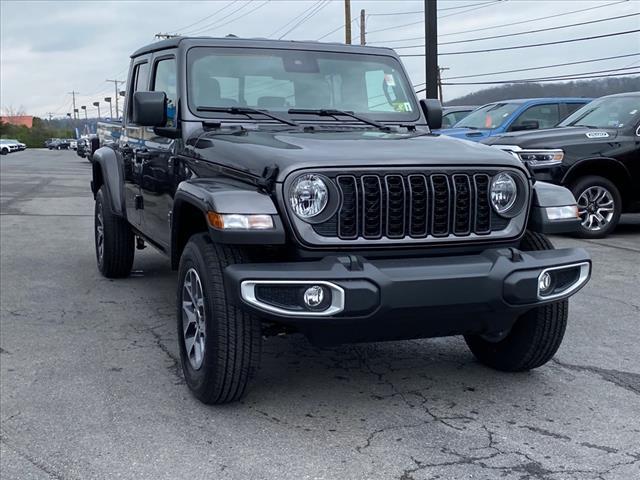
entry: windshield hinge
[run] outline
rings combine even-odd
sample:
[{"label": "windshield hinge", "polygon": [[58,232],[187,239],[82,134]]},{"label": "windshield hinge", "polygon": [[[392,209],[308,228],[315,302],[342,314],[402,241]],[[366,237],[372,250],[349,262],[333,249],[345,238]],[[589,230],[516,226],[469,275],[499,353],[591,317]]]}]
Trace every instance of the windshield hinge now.
[{"label": "windshield hinge", "polygon": [[279,171],[278,165],[274,165],[265,167],[262,174],[261,178],[258,179],[257,183],[260,188],[267,193],[272,193]]}]

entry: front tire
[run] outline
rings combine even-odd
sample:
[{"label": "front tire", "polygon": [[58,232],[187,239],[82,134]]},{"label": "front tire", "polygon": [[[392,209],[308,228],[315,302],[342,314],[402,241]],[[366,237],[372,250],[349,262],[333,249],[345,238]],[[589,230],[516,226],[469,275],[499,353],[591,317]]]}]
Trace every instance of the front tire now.
[{"label": "front tire", "polygon": [[134,258],[134,235],[130,226],[124,218],[115,215],[111,212],[107,189],[102,185],[96,196],[94,219],[94,230],[96,257],[99,271],[107,278],[121,278],[130,275]]},{"label": "front tire", "polygon": [[[492,368],[503,371],[527,371],[541,366],[548,362],[558,350],[565,333],[568,315],[568,299],[537,307],[520,316],[507,334],[496,339],[481,335],[465,335],[465,340],[472,353],[482,363]],[[527,231],[522,239],[520,247],[522,251],[550,250],[554,248],[546,236],[535,232]]]},{"label": "front tire", "polygon": [[246,258],[242,250],[232,246],[215,244],[206,233],[192,236],[185,248],[180,260],[177,297],[177,329],[182,367],[187,385],[198,399],[207,404],[221,404],[237,401],[245,395],[248,384],[258,367],[262,339],[259,319],[230,303],[226,295],[223,270],[230,264],[245,262]]},{"label": "front tire", "polygon": [[622,199],[618,189],[610,180],[599,176],[587,176],[577,180],[570,188],[577,201],[579,212],[582,222],[579,230],[576,235],[582,238],[603,238],[610,234],[615,228],[621,215]]}]

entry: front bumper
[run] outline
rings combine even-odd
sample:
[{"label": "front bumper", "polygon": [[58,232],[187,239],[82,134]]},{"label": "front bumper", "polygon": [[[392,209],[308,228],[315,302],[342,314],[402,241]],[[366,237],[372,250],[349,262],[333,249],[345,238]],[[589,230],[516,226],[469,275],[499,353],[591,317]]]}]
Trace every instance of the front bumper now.
[{"label": "front bumper", "polygon": [[[366,341],[496,332],[507,330],[519,316],[534,307],[569,297],[585,285],[590,276],[591,262],[587,251],[577,248],[529,252],[508,248],[487,250],[477,255],[424,258],[367,259],[353,256],[329,256],[319,261],[286,263],[236,264],[225,269],[227,293],[237,305],[266,319],[294,326],[323,343],[339,341]],[[303,289],[316,284],[327,288],[331,299],[325,311],[309,311],[302,308],[295,311],[257,295],[256,285],[265,285],[275,292],[279,286],[299,286]],[[564,273],[564,289],[545,297],[539,293],[539,280],[545,270]]]}]

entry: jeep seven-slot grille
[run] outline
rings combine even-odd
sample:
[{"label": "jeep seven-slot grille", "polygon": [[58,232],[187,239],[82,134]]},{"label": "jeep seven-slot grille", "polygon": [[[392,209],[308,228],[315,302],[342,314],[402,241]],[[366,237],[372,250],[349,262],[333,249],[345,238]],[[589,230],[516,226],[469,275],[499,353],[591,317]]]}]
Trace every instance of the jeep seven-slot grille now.
[{"label": "jeep seven-slot grille", "polygon": [[444,173],[388,174],[363,173],[338,175],[333,178],[341,194],[341,203],[336,215],[323,224],[314,224],[314,230],[322,236],[336,236],[343,240],[354,240],[360,238],[371,240],[386,238],[390,239],[438,237],[477,235],[486,235],[505,228],[508,222],[494,214],[489,203],[489,189],[491,178],[489,174]]}]

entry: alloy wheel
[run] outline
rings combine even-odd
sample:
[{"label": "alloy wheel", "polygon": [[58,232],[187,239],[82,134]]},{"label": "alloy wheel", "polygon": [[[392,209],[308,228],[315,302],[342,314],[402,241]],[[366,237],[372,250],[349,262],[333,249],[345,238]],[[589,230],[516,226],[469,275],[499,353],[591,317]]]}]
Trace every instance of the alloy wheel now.
[{"label": "alloy wheel", "polygon": [[197,370],[202,366],[204,357],[206,328],[205,319],[205,313],[204,296],[201,281],[197,272],[194,268],[190,268],[185,275],[182,288],[182,311],[183,339],[185,346],[187,356],[192,367]]},{"label": "alloy wheel", "polygon": [[102,203],[98,202],[97,206],[96,221],[96,245],[98,258],[98,262],[102,262],[103,257],[104,253],[104,229],[103,214]]},{"label": "alloy wheel", "polygon": [[615,208],[613,196],[609,190],[602,186],[597,185],[589,187],[582,192],[578,198],[577,202],[579,215],[582,220],[582,227],[591,231],[599,231],[607,227],[614,215]]}]

